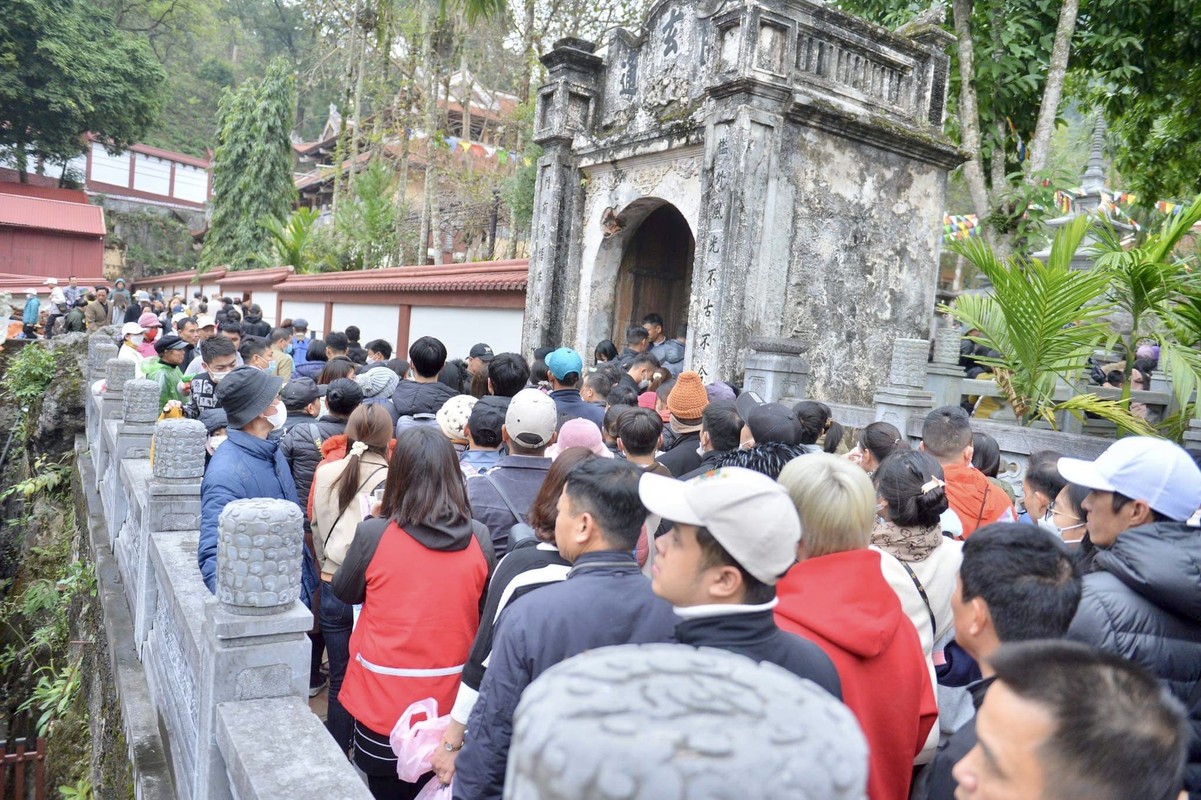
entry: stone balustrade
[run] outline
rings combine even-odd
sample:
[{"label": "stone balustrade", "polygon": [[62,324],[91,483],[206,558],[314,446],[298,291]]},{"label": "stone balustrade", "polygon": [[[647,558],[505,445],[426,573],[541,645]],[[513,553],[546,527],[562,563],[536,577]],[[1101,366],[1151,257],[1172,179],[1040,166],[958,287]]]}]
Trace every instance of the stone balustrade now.
[{"label": "stone balustrade", "polygon": [[[111,592],[124,599],[132,625],[125,626],[131,673],[117,679],[143,686],[145,691],[120,691],[138,796],[177,797],[192,800],[271,800],[304,796],[370,798],[365,785],[307,705],[312,615],[298,600],[303,535],[300,510],[293,504],[268,499],[232,502],[221,516],[217,598],[204,585],[197,563],[201,483],[205,461],[205,429],[197,420],[159,420],[159,390],[153,382],[133,379],[131,362],[100,358],[109,352],[102,341],[89,344],[89,387],[103,379],[104,391],[87,390],[88,453],[80,452],[81,479],[90,517],[104,532],[92,535],[93,547],[110,549],[117,568]],[[169,792],[144,755],[160,735],[172,784]],[[122,630],[106,611],[106,629]],[[98,566],[109,554],[97,552],[97,562]],[[157,725],[138,725],[137,721],[157,720]]]}]

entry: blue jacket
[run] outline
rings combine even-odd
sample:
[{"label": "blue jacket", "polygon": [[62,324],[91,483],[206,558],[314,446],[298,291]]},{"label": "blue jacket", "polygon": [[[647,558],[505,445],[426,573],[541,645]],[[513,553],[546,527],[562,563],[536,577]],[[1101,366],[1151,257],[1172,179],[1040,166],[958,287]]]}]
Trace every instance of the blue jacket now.
[{"label": "blue jacket", "polygon": [[23,310],[23,325],[32,326],[38,323],[40,308],[40,300],[36,297],[32,297],[27,300]]},{"label": "blue jacket", "polygon": [[297,377],[307,377],[316,381],[325,367],[327,362],[321,361],[309,361],[295,361],[294,365],[293,380]]},{"label": "blue jacket", "polygon": [[229,428],[227,441],[219,447],[206,468],[201,487],[201,517],[198,550],[198,562],[206,587],[215,592],[217,562],[218,520],[221,512],[229,502],[240,499],[261,498],[282,499],[297,503],[296,488],[289,468],[277,440],[264,440],[234,428]]},{"label": "blue jacket", "polygon": [[603,406],[596,405],[582,400],[578,389],[572,388],[553,391],[549,395],[555,402],[558,413],[557,429],[561,429],[565,422],[577,418],[582,418],[594,422],[600,430],[604,431],[604,422],[605,410]]},{"label": "blue jacket", "polygon": [[607,551],[581,554],[563,583],[550,584],[512,602],[498,619],[490,661],[480,687],[480,694],[468,721],[465,744],[457,760],[452,796],[457,800],[501,800],[514,713],[523,690],[550,667],[584,651],[612,645],[663,642],[670,640],[678,620],[669,604],[652,593],[650,581],[641,574],[632,553]]},{"label": "blue jacket", "polygon": [[307,361],[307,354],[310,340],[306,337],[298,340],[294,338],[291,341],[293,349],[291,354],[293,358],[295,365],[299,365]]}]

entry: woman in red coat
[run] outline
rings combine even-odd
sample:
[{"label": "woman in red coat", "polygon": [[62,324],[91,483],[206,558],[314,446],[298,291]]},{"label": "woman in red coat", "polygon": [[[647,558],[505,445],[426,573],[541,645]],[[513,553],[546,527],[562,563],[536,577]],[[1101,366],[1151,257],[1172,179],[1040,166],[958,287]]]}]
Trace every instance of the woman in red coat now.
[{"label": "woman in red coat", "polygon": [[398,780],[395,759],[388,737],[400,715],[415,701],[434,697],[440,715],[449,713],[478,624],[481,602],[487,583],[491,559],[480,540],[491,541],[486,528],[472,521],[461,471],[449,440],[436,427],[418,426],[400,433],[390,462],[380,517],[360,523],[348,552],[332,581],[332,592],[346,604],[363,604],[349,642],[350,660],[338,699],[354,719],[354,760],[368,777],[369,787],[377,800],[410,800],[427,779],[410,784]]},{"label": "woman in red coat", "polygon": [[870,754],[868,793],[870,800],[907,800],[915,757],[919,754],[937,717],[937,705],[918,633],[902,608],[897,595],[882,574],[880,552],[868,548],[875,515],[876,494],[866,473],[845,459],[825,454],[809,454],[788,462],[778,480],[788,490],[801,518],[802,533],[797,562],[777,584],[776,621],[780,628],[800,635],[818,644],[833,661],[841,681],[844,702],[856,716],[868,742]]}]

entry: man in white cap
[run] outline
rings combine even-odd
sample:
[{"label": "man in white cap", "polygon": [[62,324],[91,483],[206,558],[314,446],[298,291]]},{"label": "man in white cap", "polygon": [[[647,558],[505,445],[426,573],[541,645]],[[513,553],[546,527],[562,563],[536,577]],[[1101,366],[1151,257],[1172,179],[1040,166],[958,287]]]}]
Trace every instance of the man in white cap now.
[{"label": "man in white cap", "polygon": [[1057,467],[1066,480],[1092,490],[1083,502],[1089,539],[1095,548],[1090,574],[1084,575],[1082,599],[1067,636],[1131,659],[1152,672],[1187,706],[1193,732],[1185,783],[1191,797],[1201,797],[1201,554],[1201,530],[1186,523],[1201,504],[1201,470],[1181,447],[1165,440],[1148,437],[1127,437],[1117,441],[1093,462],[1061,457]]},{"label": "man in white cap", "polygon": [[817,644],[778,628],[773,617],[776,581],[794,564],[802,527],[786,489],[763,474],[737,467],[724,467],[686,482],[650,473],[642,474],[638,491],[643,504],[650,512],[674,523],[669,531],[654,541],[656,552],[652,567],[652,591],[673,605],[676,614],[683,620],[676,628],[675,640],[696,647],[715,647],[744,655],[758,662],[771,662],[816,683],[841,701],[840,678],[831,660]]},{"label": "man in white cap", "polygon": [[135,378],[144,378],[143,364],[144,356],[138,350],[144,339],[144,330],[138,322],[125,322],[121,329],[122,341],[117,358],[121,360],[133,361],[135,365]]},{"label": "man in white cap", "polygon": [[45,329],[45,338],[52,338],[56,321],[69,311],[68,301],[63,289],[59,287],[57,278],[51,277],[45,280],[44,285],[50,286],[49,305],[49,312]]}]

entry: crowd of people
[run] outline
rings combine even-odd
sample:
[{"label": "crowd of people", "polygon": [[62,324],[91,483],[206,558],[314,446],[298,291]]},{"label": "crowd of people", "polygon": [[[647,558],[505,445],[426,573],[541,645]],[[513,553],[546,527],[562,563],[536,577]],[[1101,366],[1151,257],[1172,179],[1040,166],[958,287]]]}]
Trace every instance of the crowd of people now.
[{"label": "crowd of people", "polygon": [[[210,591],[216,587],[217,526],[223,506],[239,498],[282,498],[304,510],[303,600],[314,613],[311,692],[328,688],[327,729],[379,798],[412,798],[432,779],[463,800],[502,797],[515,712],[524,689],[552,666],[589,649],[656,641],[729,650],[809,680],[851,709],[869,745],[866,793],[872,800],[975,798],[1201,798],[1201,530],[1190,524],[1201,505],[1201,471],[1186,451],[1162,439],[1123,437],[1092,463],[1047,452],[1032,455],[1019,493],[998,477],[999,449],[958,405],[929,412],[918,447],[886,421],[848,432],[820,402],[773,403],[682,368],[683,348],[654,313],[627,331],[623,348],[601,341],[590,359],[567,347],[498,353],[482,342],[455,360],[437,338],[422,335],[400,358],[379,338],[362,344],[355,327],[313,339],[303,318],[264,324],[258,309],[225,302],[214,317],[186,307],[165,321],[150,311],[123,327],[120,354],[161,387],[165,413],[201,420],[209,433],[197,564]],[[401,781],[389,734],[411,704],[431,697],[450,719],[426,777]]]}]

